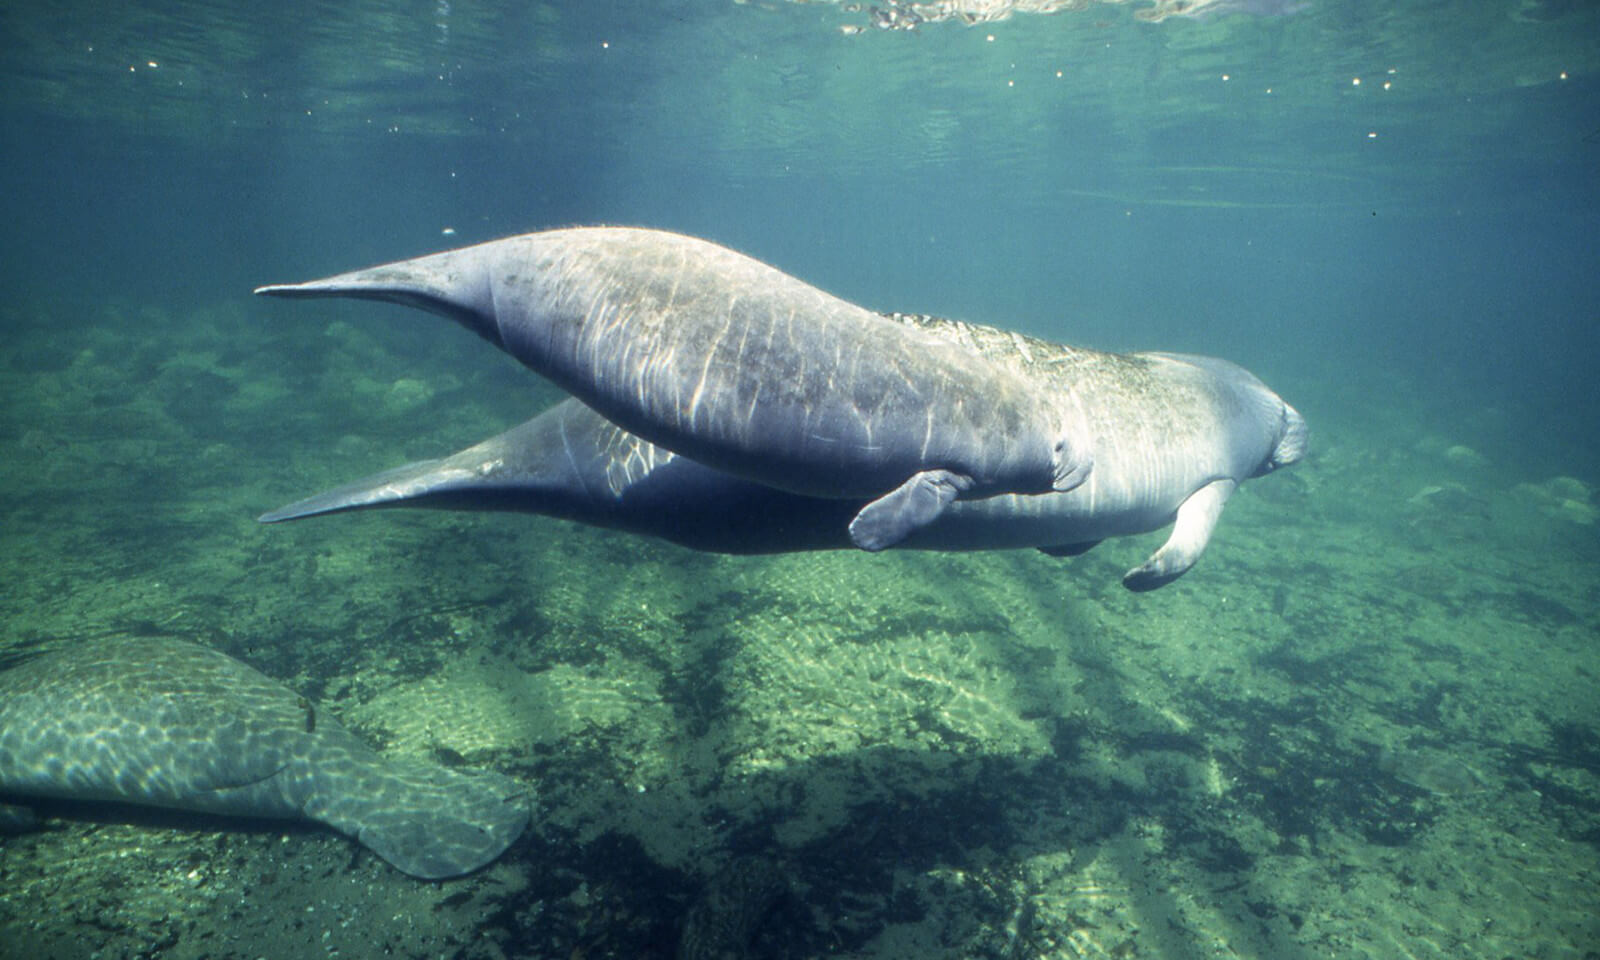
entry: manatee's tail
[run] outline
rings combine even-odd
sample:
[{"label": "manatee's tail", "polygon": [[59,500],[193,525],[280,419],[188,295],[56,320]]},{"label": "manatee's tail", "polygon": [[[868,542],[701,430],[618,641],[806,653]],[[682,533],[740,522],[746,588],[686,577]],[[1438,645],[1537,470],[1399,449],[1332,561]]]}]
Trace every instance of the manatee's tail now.
[{"label": "manatee's tail", "polygon": [[320,298],[344,298],[378,300],[440,311],[439,304],[446,299],[446,291],[435,289],[420,278],[397,276],[383,268],[374,268],[296,284],[275,284],[258,287],[253,292],[258,295],[297,299]]},{"label": "manatee's tail", "polygon": [[254,294],[287,298],[352,298],[391,302],[418,308],[449,317],[498,344],[498,332],[492,317],[483,312],[484,307],[493,302],[488,290],[488,274],[477,261],[476,248],[470,247],[362,269],[302,283],[265,285],[255,289]]},{"label": "manatee's tail", "polygon": [[301,283],[264,285],[255,289],[254,294],[288,298],[316,298],[341,297],[392,301],[421,306],[421,301],[454,299],[458,293],[451,281],[449,264],[445,262],[455,251],[440,254],[361,269]]},{"label": "manatee's tail", "polygon": [[359,479],[260,515],[260,522],[271,523],[349,510],[384,507],[499,510],[585,517],[611,505],[591,479],[609,458],[632,452],[646,464],[672,457],[625,432],[570,398],[508,431],[442,458],[413,462]]},{"label": "manatee's tail", "polygon": [[435,459],[414,462],[369,476],[319,493],[267,512],[257,517],[260,523],[273,523],[350,510],[397,505],[418,506],[428,505],[415,502],[446,489],[450,479],[469,481],[473,478],[467,471],[460,471],[460,478],[453,478],[444,467],[444,461]]},{"label": "manatee's tail", "polygon": [[402,872],[423,879],[441,879],[469,873],[493,861],[522,834],[530,820],[528,788],[496,773],[469,774],[431,765],[388,761],[357,771],[349,771],[335,784],[326,784],[306,806],[305,814],[353,837]]}]

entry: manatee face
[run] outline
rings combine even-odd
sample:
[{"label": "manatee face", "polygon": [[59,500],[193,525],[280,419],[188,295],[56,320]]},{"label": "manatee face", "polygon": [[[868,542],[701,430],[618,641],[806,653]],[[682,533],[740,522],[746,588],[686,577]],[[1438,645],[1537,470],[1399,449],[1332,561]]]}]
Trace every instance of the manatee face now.
[{"label": "manatee face", "polygon": [[1278,444],[1274,447],[1272,455],[1256,475],[1260,476],[1282,467],[1289,466],[1303,459],[1309,444],[1309,428],[1302,415],[1292,407],[1283,403],[1283,426]]}]

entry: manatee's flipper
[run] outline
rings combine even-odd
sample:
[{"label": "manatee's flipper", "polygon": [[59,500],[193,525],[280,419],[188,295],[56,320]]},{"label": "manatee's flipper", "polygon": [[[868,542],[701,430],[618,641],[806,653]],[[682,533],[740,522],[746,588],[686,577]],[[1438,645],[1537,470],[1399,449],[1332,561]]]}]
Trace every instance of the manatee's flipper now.
[{"label": "manatee's flipper", "polygon": [[1104,541],[1094,540],[1079,543],[1044,546],[1036,548],[1042,553],[1048,556],[1059,558],[1069,558],[1079,556],[1086,553]]},{"label": "manatee's flipper", "polygon": [[972,478],[944,470],[930,470],[915,473],[899,487],[863,507],[850,524],[849,530],[852,541],[861,549],[876,552],[899,543],[917,529],[933,521],[963,492],[972,486]]},{"label": "manatee's flipper", "polygon": [[313,773],[316,794],[306,805],[307,815],[353,837],[402,872],[423,879],[438,879],[470,873],[497,858],[523,831],[530,819],[527,790],[508,777],[489,772],[470,774],[436,766],[398,762],[370,764],[344,769],[324,763]]},{"label": "manatee's flipper", "polygon": [[1093,458],[1089,451],[1076,448],[1067,438],[1063,437],[1058,440],[1052,459],[1053,473],[1052,490],[1056,492],[1066,492],[1078,487],[1087,479],[1093,466]]},{"label": "manatee's flipper", "polygon": [[1192,494],[1179,506],[1171,534],[1166,542],[1143,564],[1126,572],[1122,582],[1128,589],[1141,592],[1156,589],[1174,580],[1191,568],[1205,549],[1226,502],[1238,485],[1236,481],[1226,478],[1213,481]]}]

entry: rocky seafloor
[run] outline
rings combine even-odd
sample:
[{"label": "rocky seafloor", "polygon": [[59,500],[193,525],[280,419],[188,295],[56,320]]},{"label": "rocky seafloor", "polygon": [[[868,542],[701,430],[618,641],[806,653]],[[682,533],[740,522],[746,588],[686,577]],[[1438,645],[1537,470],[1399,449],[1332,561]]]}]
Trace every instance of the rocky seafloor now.
[{"label": "rocky seafloor", "polygon": [[408,878],[346,838],[319,827],[84,804],[48,805],[44,830],[0,838],[0,955],[43,958],[612,957],[1262,957],[1584,958],[1600,950],[1600,549],[1591,477],[1509,470],[1488,435],[1496,410],[1429,417],[1402,385],[1383,397],[1330,374],[1327,383],[1275,383],[1313,425],[1313,454],[1295,468],[1245,486],[1196,571],[1156,594],[1130,595],[1117,580],[1165,534],[1110,542],[1073,561],[1033,553],[717,557],[537,517],[385,511],[262,528],[260,511],[401,461],[450,452],[521,421],[556,395],[479,344],[437,360],[419,336],[382,340],[383,320],[327,309],[267,326],[234,306],[179,316],[137,305],[101,304],[90,317],[12,304],[0,383],[2,656],[106,637],[175,636],[215,646],[299,690],[386,752],[512,774],[535,788],[534,827],[490,868],[433,884]]}]

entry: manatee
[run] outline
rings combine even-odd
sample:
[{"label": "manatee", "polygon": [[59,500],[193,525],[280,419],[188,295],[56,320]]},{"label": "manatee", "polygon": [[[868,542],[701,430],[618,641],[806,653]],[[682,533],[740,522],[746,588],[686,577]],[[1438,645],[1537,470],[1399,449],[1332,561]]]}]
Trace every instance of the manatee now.
[{"label": "manatee", "polygon": [[614,423],[659,446],[724,472],[774,488],[813,497],[865,501],[848,526],[853,543],[871,551],[893,545],[961,499],[1070,490],[1092,473],[1093,454],[1058,421],[1059,410],[1015,373],[912,325],[900,324],[816,289],[761,262],[708,241],[658,230],[593,226],[527,234],[303,283],[258,287],[257,294],[291,297],[353,297],[402,303],[452,317],[558,385]]},{"label": "manatee", "polygon": [[[1146,591],[1170,582],[1192,567],[1207,543],[1224,503],[1240,482],[1297,461],[1304,453],[1308,433],[1302,416],[1241,366],[1212,358],[1153,353],[1124,355],[1076,348],[988,327],[921,315],[889,314],[885,318],[923,331],[1007,367],[1050,397],[1095,449],[1095,467],[1086,481],[1071,491],[962,500],[898,545],[907,549],[968,550],[1037,547],[1057,556],[1081,553],[1107,537],[1143,533],[1173,523],[1173,533],[1158,552],[1123,578],[1129,588]],[[274,522],[352,509],[397,506],[524,511],[660,537],[690,548],[736,554],[785,552],[850,547],[842,522],[858,509],[860,502],[802,496],[725,473],[650,443],[569,398],[514,429],[445,458],[408,464],[268,512],[260,520]]]},{"label": "manatee", "polygon": [[307,700],[250,667],[218,651],[183,641],[141,639],[90,642],[45,653],[0,673],[0,798],[13,805],[43,798],[119,802],[255,818],[301,818],[319,822],[352,837],[403,872],[426,880],[468,874],[493,860],[521,835],[530,819],[528,789],[496,773],[468,774],[433,765],[384,759]]},{"label": "manatee", "polygon": [[807,497],[746,480],[670,452],[620,428],[576,400],[568,398],[509,431],[447,457],[403,465],[265,513],[258,519],[270,523],[357,509],[391,507],[530,512],[656,537],[697,550],[734,554],[765,554],[851,547],[847,525],[864,504],[860,501]]}]

